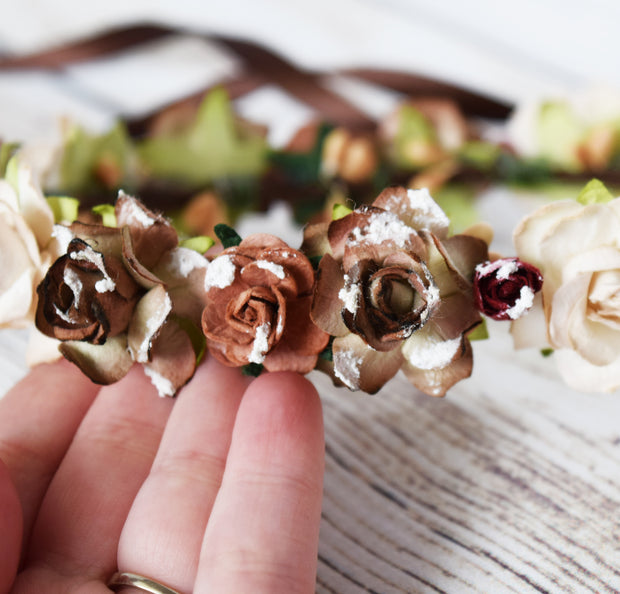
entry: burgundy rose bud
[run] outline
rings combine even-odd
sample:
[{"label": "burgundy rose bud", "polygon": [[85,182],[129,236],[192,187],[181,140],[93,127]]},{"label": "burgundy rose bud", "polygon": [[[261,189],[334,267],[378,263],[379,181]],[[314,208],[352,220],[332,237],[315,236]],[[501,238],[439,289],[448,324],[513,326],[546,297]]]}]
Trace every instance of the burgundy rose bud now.
[{"label": "burgundy rose bud", "polygon": [[496,320],[514,320],[520,317],[529,310],[533,303],[534,295],[542,288],[543,278],[539,270],[533,265],[523,262],[516,258],[506,258],[480,264],[476,267],[473,286],[474,298],[476,306],[483,314]]}]

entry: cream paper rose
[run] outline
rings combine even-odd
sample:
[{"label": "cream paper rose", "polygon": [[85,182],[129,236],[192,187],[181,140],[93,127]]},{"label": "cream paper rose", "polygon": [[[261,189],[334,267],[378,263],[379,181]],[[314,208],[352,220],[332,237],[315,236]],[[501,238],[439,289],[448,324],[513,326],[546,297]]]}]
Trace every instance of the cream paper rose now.
[{"label": "cream paper rose", "polygon": [[538,267],[544,278],[542,292],[536,296],[533,312],[512,323],[512,331],[516,347],[550,346],[554,349],[560,373],[568,385],[579,390],[591,392],[610,392],[620,387],[620,197],[607,202],[585,205],[569,200],[548,204],[526,217],[515,229],[515,245],[520,258]]},{"label": "cream paper rose", "polygon": [[52,259],[50,251],[56,243],[52,238],[54,222],[53,214],[43,195],[35,177],[28,166],[14,162],[8,166],[12,169],[10,177],[0,180],[0,328],[15,328],[28,326],[33,322],[36,303],[36,287],[43,277]]}]

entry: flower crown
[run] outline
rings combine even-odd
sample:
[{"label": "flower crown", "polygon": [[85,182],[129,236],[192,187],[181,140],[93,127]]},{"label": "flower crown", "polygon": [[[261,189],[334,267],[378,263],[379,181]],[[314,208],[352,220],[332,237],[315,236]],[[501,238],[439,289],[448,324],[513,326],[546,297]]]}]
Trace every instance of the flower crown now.
[{"label": "flower crown", "polygon": [[[121,379],[135,362],[141,364],[161,395],[172,396],[191,378],[205,351],[226,365],[240,367],[246,374],[285,370],[307,373],[316,368],[329,374],[336,384],[374,394],[400,370],[418,390],[437,397],[472,373],[472,340],[487,337],[484,318],[509,321],[516,347],[535,346],[555,354],[561,374],[570,385],[586,391],[616,389],[620,384],[620,204],[598,180],[590,181],[575,200],[553,201],[527,216],[514,231],[516,256],[505,258],[488,250],[494,233],[488,225],[473,222],[470,201],[445,202],[446,208],[428,190],[441,195],[450,179],[500,171],[511,158],[511,177],[532,175],[533,161],[518,158],[503,146],[471,138],[467,123],[451,103],[433,101],[408,103],[382,125],[375,136],[315,124],[301,131],[286,150],[270,150],[261,131],[235,117],[221,89],[209,95],[193,120],[178,114],[158,122],[145,139],[133,140],[120,125],[98,137],[73,127],[45,177],[34,173],[27,150],[3,143],[0,149],[0,255],[6,271],[0,294],[2,328],[35,324],[59,352],[97,383],[108,384]],[[301,246],[292,246],[274,235],[259,233],[240,238],[232,223],[236,214],[254,205],[268,205],[272,196],[290,195],[296,217],[308,216]],[[583,161],[543,161],[548,175],[565,165],[570,175],[590,170],[593,158],[606,167],[613,160],[612,144],[595,144],[590,135],[575,144]],[[144,202],[120,190],[115,203],[83,209],[104,191],[124,185],[144,197]],[[150,206],[166,195],[176,197],[169,219]],[[55,178],[54,186],[80,200],[41,191]],[[408,175],[408,186],[392,185]],[[388,184],[382,191],[374,190],[381,181]]]}]

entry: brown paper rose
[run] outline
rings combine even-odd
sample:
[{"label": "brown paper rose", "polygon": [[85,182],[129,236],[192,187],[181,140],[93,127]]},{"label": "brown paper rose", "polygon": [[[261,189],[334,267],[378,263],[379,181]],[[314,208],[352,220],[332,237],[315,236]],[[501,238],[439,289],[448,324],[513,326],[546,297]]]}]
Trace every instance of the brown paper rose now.
[{"label": "brown paper rose", "polygon": [[62,340],[83,340],[93,344],[103,344],[108,337],[113,337],[126,330],[141,292],[140,287],[131,277],[124,267],[120,259],[112,255],[105,255],[95,250],[87,242],[76,238],[70,242],[66,255],[62,256],[52,265],[43,281],[38,287],[39,304],[37,311],[37,326],[44,334]]},{"label": "brown paper rose", "polygon": [[68,359],[77,365],[95,382],[105,384],[115,382],[125,375],[134,362],[141,363],[161,395],[172,395],[191,378],[195,370],[196,356],[187,328],[193,324],[199,334],[200,315],[204,306],[204,278],[208,263],[200,254],[178,246],[178,235],[168,220],[148,210],[137,200],[120,192],[115,209],[118,228],[75,223],[67,230],[73,237],[65,254],[54,263],[38,288],[39,300],[36,318],[37,326],[43,333],[61,340],[60,352]]},{"label": "brown paper rose", "polygon": [[227,248],[210,263],[205,280],[207,304],[203,312],[202,323],[209,351],[219,360],[230,366],[243,366],[250,363],[261,364],[269,371],[291,370],[306,374],[315,367],[318,355],[327,346],[329,335],[313,325],[309,316],[314,279],[314,273],[311,263],[302,253],[291,248],[281,240],[268,234],[254,234],[243,240],[238,246]]},{"label": "brown paper rose", "polygon": [[487,246],[484,241],[467,235],[447,236],[448,219],[426,191],[391,188],[384,191],[371,206],[359,209],[339,220],[307,227],[303,247],[310,255],[322,255],[311,315],[318,326],[335,337],[332,348],[334,361],[327,369],[335,379],[354,389],[375,392],[401,368],[410,381],[421,390],[432,395],[443,395],[450,386],[470,374],[472,365],[471,350],[465,334],[481,321],[473,301],[471,281],[476,264],[487,259]]}]

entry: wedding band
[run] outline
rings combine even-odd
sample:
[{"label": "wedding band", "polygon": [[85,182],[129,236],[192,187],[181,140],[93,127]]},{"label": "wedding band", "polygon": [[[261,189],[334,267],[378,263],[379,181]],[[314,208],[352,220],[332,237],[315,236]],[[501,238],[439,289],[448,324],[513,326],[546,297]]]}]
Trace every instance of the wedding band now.
[{"label": "wedding band", "polygon": [[123,587],[132,587],[142,591],[154,594],[180,594],[179,592],[149,578],[136,574],[128,572],[116,572],[106,585],[115,592]]}]

